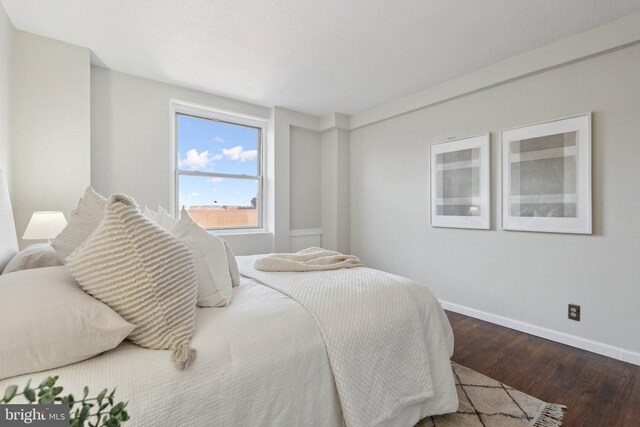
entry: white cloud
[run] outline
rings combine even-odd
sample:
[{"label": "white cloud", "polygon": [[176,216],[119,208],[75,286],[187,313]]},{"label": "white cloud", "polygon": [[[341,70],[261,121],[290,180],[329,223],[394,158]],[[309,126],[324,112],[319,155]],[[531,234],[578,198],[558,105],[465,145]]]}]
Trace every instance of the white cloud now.
[{"label": "white cloud", "polygon": [[216,160],[216,156],[209,157],[209,151],[205,151],[198,153],[196,149],[192,149],[187,151],[185,159],[179,161],[179,166],[189,168],[193,170],[200,169],[205,169],[211,163]]},{"label": "white cloud", "polygon": [[241,146],[237,146],[230,149],[222,149],[222,152],[225,157],[231,160],[239,160],[242,162],[255,160],[257,157],[257,150],[246,150]]},{"label": "white cloud", "polygon": [[222,143],[226,142],[225,141],[224,139],[218,136],[216,136],[213,138],[213,142]]},{"label": "white cloud", "polygon": [[189,197],[194,198],[198,197],[199,195],[199,193],[197,192],[192,192],[189,196]]},{"label": "white cloud", "polygon": [[210,182],[214,183],[218,183],[224,181],[224,178],[218,177],[213,177],[209,178]]}]

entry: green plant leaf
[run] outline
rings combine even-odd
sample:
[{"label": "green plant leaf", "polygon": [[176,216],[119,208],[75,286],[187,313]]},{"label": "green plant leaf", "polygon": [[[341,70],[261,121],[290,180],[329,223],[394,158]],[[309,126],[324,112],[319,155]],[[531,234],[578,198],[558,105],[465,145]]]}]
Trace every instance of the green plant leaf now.
[{"label": "green plant leaf", "polygon": [[78,418],[80,425],[83,426],[88,416],[89,416],[90,408],[88,405],[83,405],[82,410],[81,408],[80,414]]},{"label": "green plant leaf", "polygon": [[97,401],[99,405],[101,405],[105,395],[107,393],[107,389],[105,389],[101,391],[97,397]]},{"label": "green plant leaf", "polygon": [[110,415],[112,416],[116,416],[118,414],[123,410],[125,405],[123,402],[120,402],[115,405],[115,407],[114,405],[110,411]]},{"label": "green plant leaf", "polygon": [[53,403],[55,398],[54,396],[50,394],[46,394],[40,399],[39,403],[44,404],[51,404]]},{"label": "green plant leaf", "polygon": [[4,402],[7,403],[12,400],[16,393],[18,388],[16,385],[10,385],[5,391],[3,399]]},{"label": "green plant leaf", "polygon": [[[55,386],[58,376],[51,376],[43,380],[37,388],[30,388],[31,380],[28,381],[21,394],[31,403],[37,402],[44,404],[58,403],[69,406],[70,421],[70,427],[119,427],[131,417],[125,409],[129,402],[119,402],[114,405],[115,388],[107,395],[108,389],[102,390],[97,397],[88,399],[90,391],[88,387],[83,387],[83,397],[82,401],[76,401],[72,394],[63,395],[64,388],[60,386]],[[0,400],[0,404],[8,402],[18,395],[20,389],[15,385],[5,388],[4,397]]]},{"label": "green plant leaf", "polygon": [[34,402],[36,399],[35,393],[33,389],[29,388],[25,388],[24,392],[23,392],[25,397],[30,401],[28,402]]}]

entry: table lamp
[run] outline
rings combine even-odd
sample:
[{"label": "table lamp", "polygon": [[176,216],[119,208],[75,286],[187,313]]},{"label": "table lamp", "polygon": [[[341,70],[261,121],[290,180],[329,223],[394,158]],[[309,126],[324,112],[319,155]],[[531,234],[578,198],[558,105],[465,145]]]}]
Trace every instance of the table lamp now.
[{"label": "table lamp", "polygon": [[51,239],[55,238],[67,225],[66,219],[63,213],[59,211],[43,211],[39,212],[34,212],[22,238],[28,240],[46,240],[50,243]]}]

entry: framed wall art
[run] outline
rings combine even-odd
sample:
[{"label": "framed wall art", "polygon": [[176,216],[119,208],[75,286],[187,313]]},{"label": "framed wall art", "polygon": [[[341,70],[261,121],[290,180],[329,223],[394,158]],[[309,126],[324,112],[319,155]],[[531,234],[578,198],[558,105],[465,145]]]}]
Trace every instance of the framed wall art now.
[{"label": "framed wall art", "polygon": [[591,112],[581,115],[535,124],[503,130],[501,134],[502,152],[502,228],[508,230],[592,234],[591,183]]},{"label": "framed wall art", "polygon": [[430,145],[431,197],[431,211],[430,218],[432,226],[437,227],[467,228],[474,229],[490,229],[490,133],[450,140]]}]

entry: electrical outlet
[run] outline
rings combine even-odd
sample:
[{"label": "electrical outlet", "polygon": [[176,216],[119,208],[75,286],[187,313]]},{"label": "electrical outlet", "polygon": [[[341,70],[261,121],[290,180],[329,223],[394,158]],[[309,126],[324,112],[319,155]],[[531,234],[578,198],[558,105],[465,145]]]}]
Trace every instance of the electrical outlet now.
[{"label": "electrical outlet", "polygon": [[568,319],[576,321],[580,321],[580,306],[575,304],[569,304],[568,307]]}]

